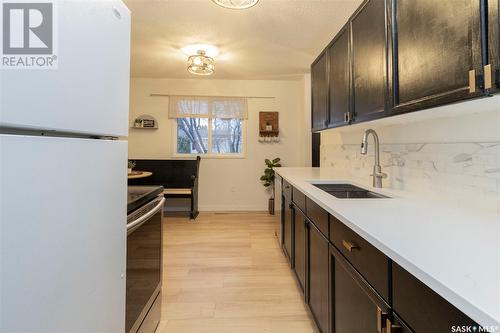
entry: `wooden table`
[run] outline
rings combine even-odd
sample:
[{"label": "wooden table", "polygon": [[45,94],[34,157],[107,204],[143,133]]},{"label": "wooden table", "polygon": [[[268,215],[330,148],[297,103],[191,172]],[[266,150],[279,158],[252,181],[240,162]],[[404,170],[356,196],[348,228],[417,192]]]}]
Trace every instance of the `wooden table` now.
[{"label": "wooden table", "polygon": [[128,174],[128,179],[134,179],[145,178],[150,176],[154,173],[146,171],[140,171],[136,170],[138,171],[131,171],[133,172]]}]

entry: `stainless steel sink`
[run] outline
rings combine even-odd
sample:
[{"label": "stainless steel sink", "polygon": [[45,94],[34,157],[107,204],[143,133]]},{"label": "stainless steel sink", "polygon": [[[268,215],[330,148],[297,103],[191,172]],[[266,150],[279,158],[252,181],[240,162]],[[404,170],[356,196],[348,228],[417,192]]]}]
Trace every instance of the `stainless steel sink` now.
[{"label": "stainless steel sink", "polygon": [[389,198],[387,196],[364,189],[350,184],[311,184],[337,198],[346,199],[360,199],[373,198],[377,199],[384,198]]}]

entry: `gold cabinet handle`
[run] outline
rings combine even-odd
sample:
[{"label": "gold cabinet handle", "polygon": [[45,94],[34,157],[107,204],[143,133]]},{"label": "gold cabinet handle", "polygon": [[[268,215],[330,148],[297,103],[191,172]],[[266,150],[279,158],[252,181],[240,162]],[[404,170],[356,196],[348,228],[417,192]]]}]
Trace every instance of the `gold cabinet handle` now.
[{"label": "gold cabinet handle", "polygon": [[342,241],[342,245],[350,252],[351,252],[356,249],[360,249],[360,247],[354,243],[349,241],[343,240]]},{"label": "gold cabinet handle", "polygon": [[471,93],[475,93],[476,91],[476,77],[475,70],[470,70],[469,73],[469,92]]},{"label": "gold cabinet handle", "polygon": [[388,323],[390,323],[389,318],[387,313],[383,311],[380,307],[377,307],[377,333],[384,333],[382,329],[386,328]]},{"label": "gold cabinet handle", "polygon": [[491,89],[492,87],[492,68],[491,64],[487,64],[489,65],[484,66],[484,85],[485,89]]}]

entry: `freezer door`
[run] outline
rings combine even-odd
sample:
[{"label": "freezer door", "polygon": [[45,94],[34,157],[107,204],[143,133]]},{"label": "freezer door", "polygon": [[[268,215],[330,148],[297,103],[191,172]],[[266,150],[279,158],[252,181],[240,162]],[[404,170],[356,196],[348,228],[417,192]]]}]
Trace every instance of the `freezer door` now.
[{"label": "freezer door", "polygon": [[126,181],[127,142],[116,141],[0,135],[0,332],[41,332],[45,333],[90,332],[123,333],[125,329],[126,215],[127,186]]},{"label": "freezer door", "polygon": [[54,37],[58,62],[58,69],[0,69],[0,126],[33,129],[55,130],[64,132],[113,136],[128,136],[129,85],[130,67],[130,11],[120,0],[102,0],[98,1],[78,0],[54,1]]}]

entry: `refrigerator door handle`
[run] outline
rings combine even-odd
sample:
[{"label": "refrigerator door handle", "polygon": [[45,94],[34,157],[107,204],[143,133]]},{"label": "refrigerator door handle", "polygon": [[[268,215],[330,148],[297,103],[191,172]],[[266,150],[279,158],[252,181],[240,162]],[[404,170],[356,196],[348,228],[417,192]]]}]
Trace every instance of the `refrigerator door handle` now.
[{"label": "refrigerator door handle", "polygon": [[150,211],[144,215],[143,215],[139,218],[127,224],[127,232],[131,232],[132,230],[137,228],[144,223],[152,216],[162,209],[166,198],[162,198],[156,206]]}]

